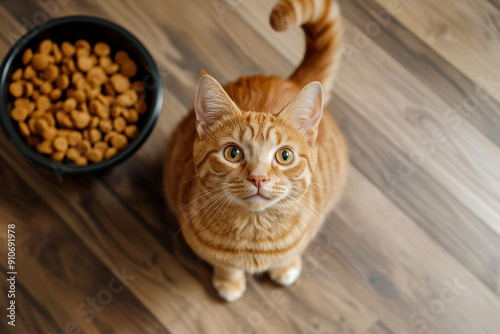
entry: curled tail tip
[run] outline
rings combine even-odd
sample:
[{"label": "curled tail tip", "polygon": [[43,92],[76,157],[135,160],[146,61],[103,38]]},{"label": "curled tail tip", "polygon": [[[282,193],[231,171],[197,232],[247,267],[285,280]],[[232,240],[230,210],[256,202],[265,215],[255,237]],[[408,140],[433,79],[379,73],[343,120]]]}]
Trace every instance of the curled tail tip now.
[{"label": "curled tail tip", "polygon": [[285,1],[280,1],[273,9],[270,16],[270,23],[274,30],[279,31],[283,31],[296,24],[296,13],[294,8],[291,2]]}]

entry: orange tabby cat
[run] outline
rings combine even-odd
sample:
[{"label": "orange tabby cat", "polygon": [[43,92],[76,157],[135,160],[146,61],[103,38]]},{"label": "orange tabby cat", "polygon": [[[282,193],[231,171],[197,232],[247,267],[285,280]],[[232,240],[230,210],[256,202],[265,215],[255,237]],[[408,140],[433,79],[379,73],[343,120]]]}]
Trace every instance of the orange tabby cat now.
[{"label": "orange tabby cat", "polygon": [[326,214],[336,203],[340,197],[346,181],[349,162],[346,144],[332,116],[323,110],[341,55],[343,30],[338,4],[329,0],[283,0],[272,10],[271,23],[275,30],[283,30],[295,25],[302,25],[307,39],[306,54],[300,66],[289,79],[262,75],[246,76],[221,88],[215,79],[203,72],[197,86],[194,108],[177,127],[168,146],[165,163],[164,178],[169,205],[177,213],[184,238],[196,253],[214,266],[213,284],[221,297],[230,302],[240,298],[246,289],[245,271],[251,273],[268,271],[272,280],[283,285],[290,285],[299,277],[301,269],[301,254],[319,230]]}]

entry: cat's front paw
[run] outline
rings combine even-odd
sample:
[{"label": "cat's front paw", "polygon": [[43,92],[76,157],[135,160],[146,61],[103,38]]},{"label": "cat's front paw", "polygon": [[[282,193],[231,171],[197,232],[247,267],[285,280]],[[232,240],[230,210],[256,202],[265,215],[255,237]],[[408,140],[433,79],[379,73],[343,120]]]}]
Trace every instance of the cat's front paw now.
[{"label": "cat's front paw", "polygon": [[289,286],[293,284],[299,277],[301,272],[302,266],[302,262],[300,256],[298,256],[288,263],[284,265],[273,268],[269,270],[270,277],[274,282],[284,286]]},{"label": "cat's front paw", "polygon": [[232,302],[237,300],[243,295],[246,290],[246,281],[245,276],[243,271],[239,272],[232,272],[228,275],[227,270],[218,270],[217,267],[213,276],[212,283],[221,298],[228,302]]}]

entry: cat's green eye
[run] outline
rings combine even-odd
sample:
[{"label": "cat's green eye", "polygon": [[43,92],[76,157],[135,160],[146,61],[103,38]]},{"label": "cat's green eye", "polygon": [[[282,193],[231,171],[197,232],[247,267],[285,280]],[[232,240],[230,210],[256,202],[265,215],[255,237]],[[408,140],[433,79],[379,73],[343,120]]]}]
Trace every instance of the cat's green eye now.
[{"label": "cat's green eye", "polygon": [[293,151],[287,148],[282,148],[277,151],[275,156],[276,160],[279,164],[286,165],[287,165],[293,162],[294,158],[294,156]]},{"label": "cat's green eye", "polygon": [[243,158],[243,153],[241,149],[234,145],[228,145],[224,150],[224,156],[228,161],[233,162],[238,162],[242,160]]}]

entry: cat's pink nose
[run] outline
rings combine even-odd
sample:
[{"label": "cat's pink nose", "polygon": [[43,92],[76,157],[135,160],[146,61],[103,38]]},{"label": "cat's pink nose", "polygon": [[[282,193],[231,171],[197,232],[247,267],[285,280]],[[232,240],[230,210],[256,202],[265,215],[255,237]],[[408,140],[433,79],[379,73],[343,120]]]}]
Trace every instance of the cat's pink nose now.
[{"label": "cat's pink nose", "polygon": [[247,179],[251,182],[258,188],[261,188],[263,183],[268,180],[267,176],[263,175],[252,175]]}]

